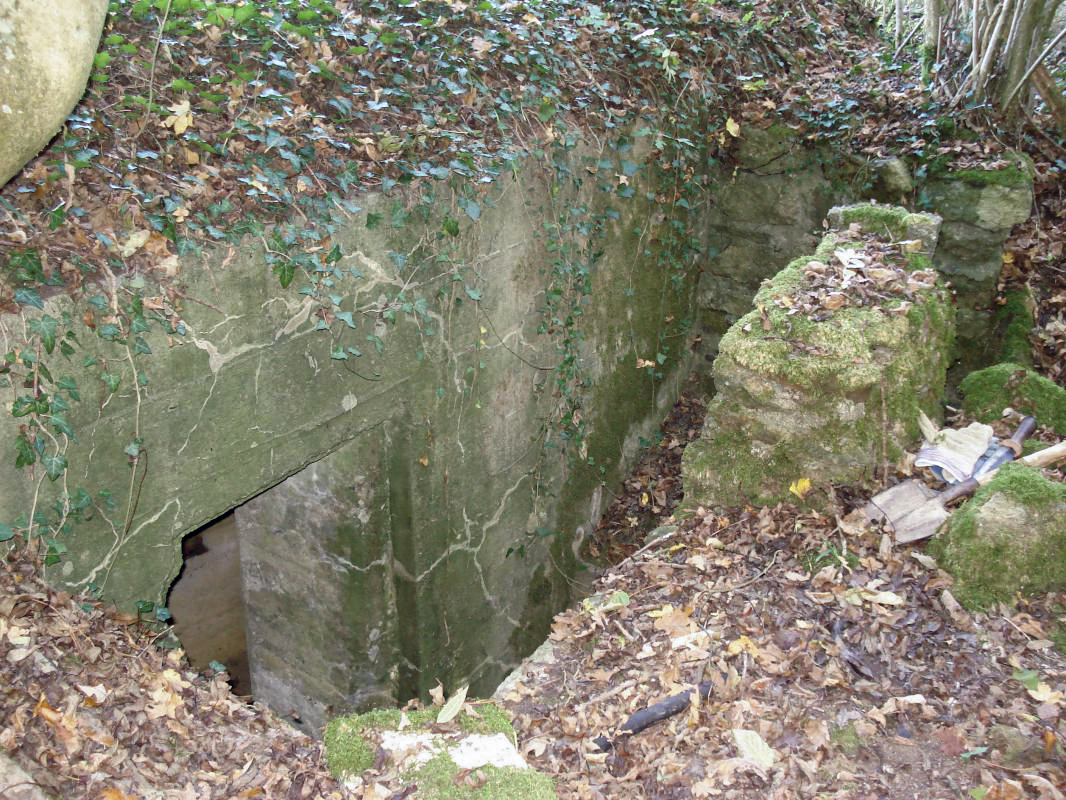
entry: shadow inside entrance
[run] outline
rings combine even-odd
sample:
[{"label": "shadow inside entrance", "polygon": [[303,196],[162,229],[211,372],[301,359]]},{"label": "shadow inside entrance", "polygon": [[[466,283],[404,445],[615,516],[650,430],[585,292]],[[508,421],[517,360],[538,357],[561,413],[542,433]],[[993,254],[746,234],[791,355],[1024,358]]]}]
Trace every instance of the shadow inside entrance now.
[{"label": "shadow inside entrance", "polygon": [[187,536],[182,541],[183,566],[169,593],[168,608],[173,618],[174,629],[193,667],[199,670],[211,669],[211,661],[225,665],[233,692],[239,696],[251,698],[251,688],[245,629],[245,615],[241,589],[240,558],[234,512],[230,511]]}]

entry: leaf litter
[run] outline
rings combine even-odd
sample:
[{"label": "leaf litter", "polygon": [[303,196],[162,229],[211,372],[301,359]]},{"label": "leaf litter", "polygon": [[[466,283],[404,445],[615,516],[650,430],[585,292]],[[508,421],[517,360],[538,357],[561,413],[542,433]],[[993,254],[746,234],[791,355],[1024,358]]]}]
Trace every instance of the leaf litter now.
[{"label": "leaf litter", "polygon": [[[700,508],[672,539],[612,567],[595,587],[602,594],[624,592],[629,603],[571,609],[554,619],[552,657],[533,665],[502,699],[515,719],[523,752],[537,768],[555,776],[563,798],[794,798],[1060,797],[1066,774],[1063,744],[1062,693],[1066,686],[1066,661],[1051,644],[1063,621],[1062,596],[1026,599],[990,614],[968,614],[951,596],[951,579],[918,547],[893,548],[889,537],[840,506],[821,513],[784,504],[771,508],[743,508],[719,515]],[[711,694],[680,714],[634,735],[615,738],[615,748],[604,753],[592,743],[598,735],[612,736],[631,714],[705,681],[712,682]]]},{"label": "leaf litter", "polygon": [[[950,595],[951,581],[919,547],[897,549],[844,512],[820,514],[786,505],[716,514],[701,510],[666,541],[640,553],[643,536],[680,498],[679,453],[700,427],[691,405],[642,462],[600,525],[591,553],[618,562],[596,586],[612,601],[565,611],[554,622],[555,661],[536,668],[507,698],[526,757],[556,779],[563,797],[975,797],[1063,797],[1062,704],[1066,664],[1050,642],[1062,635],[1063,597],[1027,599],[991,615],[970,615]],[[563,46],[575,64],[554,109],[516,115],[517,142],[550,136],[552,112],[577,116],[596,99],[598,124],[653,107],[661,95],[658,61],[627,43],[611,64],[637,56],[642,69],[627,86],[591,55],[631,36],[591,19],[539,18],[514,3],[496,18],[461,2],[423,31],[407,17],[361,16],[340,2],[319,45],[276,26],[267,33],[275,45],[256,53],[238,28],[208,25],[162,43],[155,67],[156,105],[144,100],[155,19],[120,17],[110,29],[137,57],[117,60],[110,81],[97,83],[58,142],[0,194],[9,255],[1,300],[10,306],[16,285],[44,283],[75,291],[97,263],[119,256],[129,270],[155,270],[177,279],[177,251],[246,232],[231,226],[252,210],[266,220],[295,199],[312,207],[357,189],[423,181],[449,174],[471,176],[509,147],[490,108],[542,57]],[[230,694],[223,676],[199,677],[130,619],[47,588],[17,558],[0,565],[1,749],[16,756],[38,782],[64,797],[341,797],[325,769],[320,744]],[[874,49],[851,37],[858,16],[814,4],[786,24],[844,31],[829,49],[802,33],[792,55],[809,64],[803,77],[771,70],[774,42],[758,35],[744,65],[725,49],[686,53],[718,81],[752,71],[724,124],[731,139],[775,111],[869,156],[912,154],[951,168],[991,167],[1006,147],[993,136],[970,142],[937,133],[937,109],[903,73],[880,71]],[[1066,218],[1059,150],[1033,136],[1024,145],[1036,164],[1038,213],[1015,229],[1005,264],[1004,287],[1028,283],[1036,293],[1038,326],[1031,333],[1041,371],[1066,386]],[[709,698],[602,753],[590,742],[620,726],[631,713],[706,680],[714,685]],[[705,6],[692,27],[731,40],[751,42],[734,10]],[[831,312],[836,300],[814,270],[805,313]],[[858,269],[876,287],[904,279]],[[421,95],[395,76],[425,75]],[[307,152],[296,149],[296,133],[311,125]],[[441,125],[417,109],[427,98]],[[770,18],[774,4],[758,3],[756,16]],[[350,48],[359,58],[350,66],[337,55]],[[521,61],[492,60],[507,49]],[[578,37],[557,35],[575,21]],[[178,290],[159,302],[178,304]]]},{"label": "leaf litter", "polygon": [[19,554],[0,561],[0,752],[12,756],[40,787],[63,798],[203,800],[209,798],[340,798],[344,796],[327,771],[321,744],[284,723],[261,706],[247,704],[231,693],[224,672],[207,677],[191,671],[181,651],[160,648],[156,636],[133,616],[50,589],[36,575],[36,564]]}]

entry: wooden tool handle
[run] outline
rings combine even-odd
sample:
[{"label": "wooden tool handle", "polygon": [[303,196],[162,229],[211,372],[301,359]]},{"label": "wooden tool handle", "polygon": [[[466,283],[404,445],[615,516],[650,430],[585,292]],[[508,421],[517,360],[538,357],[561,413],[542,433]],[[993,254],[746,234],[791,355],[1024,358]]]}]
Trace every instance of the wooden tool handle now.
[{"label": "wooden tool handle", "polygon": [[[1066,439],[1065,441],[1031,454],[1013,463],[1019,463],[1027,466],[1040,467],[1046,467],[1066,458]],[[1000,468],[997,468],[976,478],[979,485],[983,485],[989,482]]]},{"label": "wooden tool handle", "polygon": [[1003,444],[1013,451],[1017,459],[1021,454],[1021,446],[1024,441],[1032,432],[1036,428],[1037,420],[1032,416],[1027,416],[1023,418],[1018,427],[1014,432]]}]

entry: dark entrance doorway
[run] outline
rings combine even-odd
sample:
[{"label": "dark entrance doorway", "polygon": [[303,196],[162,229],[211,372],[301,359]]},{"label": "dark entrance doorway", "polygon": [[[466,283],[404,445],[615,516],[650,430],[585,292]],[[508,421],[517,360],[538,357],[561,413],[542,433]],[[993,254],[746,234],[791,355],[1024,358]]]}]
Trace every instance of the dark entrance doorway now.
[{"label": "dark entrance doorway", "polygon": [[251,688],[245,626],[245,611],[242,595],[239,548],[234,511],[230,511],[185,537],[182,542],[183,566],[169,593],[167,606],[172,616],[175,631],[193,667],[200,670],[210,669],[213,662],[224,664],[234,693],[243,697],[251,697]]}]

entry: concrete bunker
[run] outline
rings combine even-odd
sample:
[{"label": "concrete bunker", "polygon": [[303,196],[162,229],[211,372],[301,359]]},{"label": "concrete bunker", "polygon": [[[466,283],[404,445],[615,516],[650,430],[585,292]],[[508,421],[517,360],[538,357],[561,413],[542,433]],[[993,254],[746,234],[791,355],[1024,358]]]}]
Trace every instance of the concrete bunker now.
[{"label": "concrete bunker", "polygon": [[[699,356],[713,359],[720,336],[747,310],[760,282],[811,248],[828,207],[852,194],[823,158],[783,128],[746,131],[735,165],[710,168],[711,199],[704,205],[664,206],[656,192],[656,153],[647,140],[628,141],[614,153],[580,145],[560,153],[552,175],[531,157],[483,188],[472,215],[469,198],[449,189],[428,197],[361,196],[359,213],[338,215],[331,239],[339,256],[322,268],[330,289],[324,299],[295,287],[281,288],[271,266],[278,242],[226,243],[182,262],[183,295],[197,300],[176,305],[156,286],[121,277],[86,289],[90,317],[99,332],[116,296],[147,298],[167,322],[138,333],[144,347],[135,355],[128,340],[79,329],[82,367],[71,366],[85,399],[69,412],[79,436],[67,453],[95,491],[138,485],[137,502],[125,524],[122,505],[74,528],[70,558],[51,577],[74,591],[93,591],[120,605],[163,603],[182,565],[181,540],[231,510],[239,544],[251,693],[316,732],[331,714],[397,702],[443,683],[448,691],[469,682],[472,694],[485,695],[547,636],[553,615],[579,594],[577,550],[602,511],[603,487],[622,480],[642,438],[658,424]],[[1012,220],[990,210],[990,188],[954,192],[984,211],[972,221],[1005,236]],[[34,488],[17,473],[0,480],[2,507],[29,508]],[[78,300],[56,297],[42,311],[56,318],[86,319]],[[0,446],[14,449],[11,426],[0,432]],[[1008,198],[1027,210],[1027,186]]]}]

